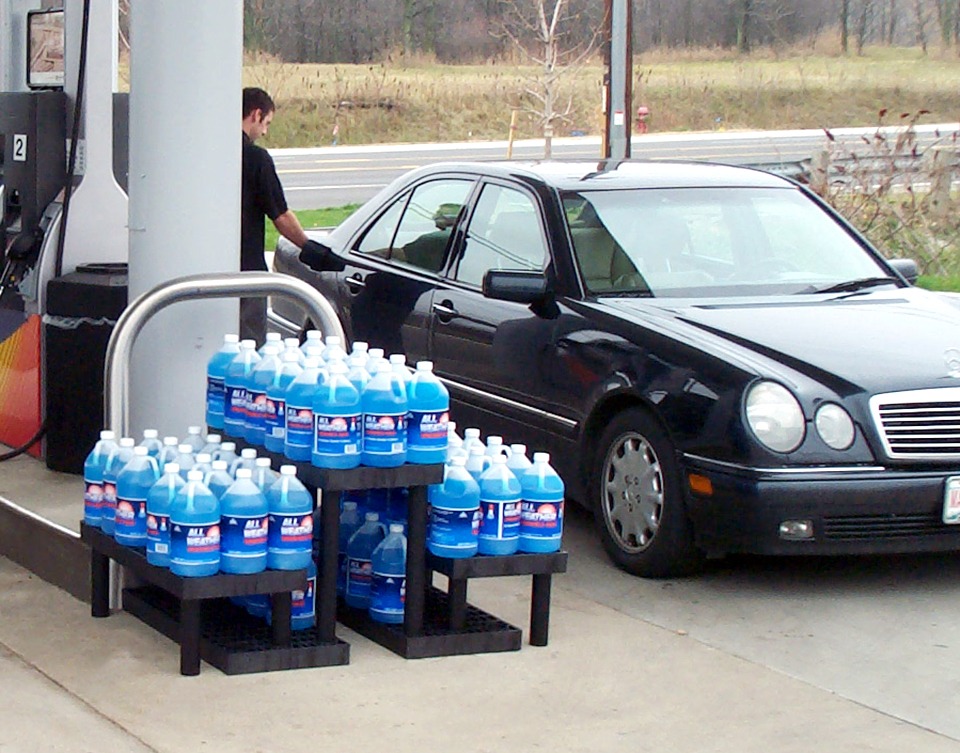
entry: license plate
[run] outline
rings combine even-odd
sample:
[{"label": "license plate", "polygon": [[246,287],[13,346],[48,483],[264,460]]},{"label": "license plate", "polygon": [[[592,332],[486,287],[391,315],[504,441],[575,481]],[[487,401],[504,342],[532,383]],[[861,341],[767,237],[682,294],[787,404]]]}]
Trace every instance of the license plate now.
[{"label": "license plate", "polygon": [[943,513],[943,522],[946,524],[960,524],[960,476],[953,476],[946,479],[944,494]]}]

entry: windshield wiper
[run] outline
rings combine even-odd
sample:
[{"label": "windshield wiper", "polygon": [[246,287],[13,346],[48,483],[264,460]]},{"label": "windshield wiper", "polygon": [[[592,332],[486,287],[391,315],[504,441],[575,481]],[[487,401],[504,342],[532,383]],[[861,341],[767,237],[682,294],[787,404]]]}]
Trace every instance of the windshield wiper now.
[{"label": "windshield wiper", "polygon": [[869,288],[887,284],[895,284],[899,283],[899,279],[889,276],[884,276],[880,277],[868,277],[845,281],[822,288],[814,288],[802,291],[806,293],[823,294],[846,292],[853,292]]}]

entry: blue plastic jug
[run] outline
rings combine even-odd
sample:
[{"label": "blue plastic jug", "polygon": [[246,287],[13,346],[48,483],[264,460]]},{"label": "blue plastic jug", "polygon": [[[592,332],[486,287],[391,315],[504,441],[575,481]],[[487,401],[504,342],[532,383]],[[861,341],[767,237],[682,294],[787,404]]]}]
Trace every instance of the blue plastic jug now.
[{"label": "blue plastic jug", "polygon": [[345,591],[347,572],[347,554],[349,541],[361,526],[364,519],[360,516],[356,502],[351,500],[343,501],[343,509],[340,515],[339,524],[337,587],[338,594],[343,595]]},{"label": "blue plastic jug", "polygon": [[283,351],[284,347],[282,334],[278,332],[267,332],[263,343],[258,349],[258,353],[262,358],[270,347],[275,347],[278,354]]},{"label": "blue plastic jug", "polygon": [[134,448],[134,455],[119,473],[117,479],[117,501],[114,536],[117,542],[126,546],[140,547],[146,545],[147,532],[146,509],[146,499],[149,491],[159,478],[159,469],[156,459],[148,455],[148,448],[142,445]]},{"label": "blue plastic jug", "polygon": [[430,517],[427,544],[429,551],[438,556],[453,558],[465,558],[477,554],[480,517],[480,487],[473,477],[465,468],[465,458],[456,456],[445,466],[444,483],[428,487],[428,500],[430,507]]},{"label": "blue plastic jug", "polygon": [[211,462],[211,471],[201,478],[206,486],[219,500],[232,484],[234,479],[229,473],[227,469],[227,464],[225,460],[215,460]]},{"label": "blue plastic jug", "polygon": [[215,459],[218,451],[219,451],[222,440],[222,435],[215,433],[206,434],[204,447],[200,451],[210,455],[211,459]]},{"label": "blue plastic jug", "polygon": [[293,380],[302,370],[301,359],[303,354],[295,347],[284,352],[282,356],[280,365],[274,375],[273,381],[267,388],[267,409],[265,423],[264,446],[271,452],[280,453],[284,452],[284,445],[286,422],[286,391]]},{"label": "blue plastic jug", "polygon": [[178,454],[179,440],[174,436],[165,436],[162,441],[162,447],[158,456],[158,463],[162,472],[165,466],[169,462],[175,462]]},{"label": "blue plastic jug", "polygon": [[293,461],[310,462],[313,448],[313,404],[320,375],[320,363],[318,358],[309,356],[305,361],[303,370],[290,383],[285,395],[286,409],[286,426],[284,440],[284,454]]},{"label": "blue plastic jug", "polygon": [[247,407],[243,435],[247,442],[258,447],[264,446],[264,441],[268,416],[270,412],[270,407],[267,395],[267,390],[274,380],[277,372],[281,366],[281,362],[279,358],[279,347],[268,343],[262,350],[261,360],[255,365],[248,378]]},{"label": "blue plastic jug", "polygon": [[238,470],[242,468],[248,469],[252,473],[256,466],[257,451],[253,448],[245,448],[240,451],[240,456],[235,458],[228,467],[228,471],[235,479]]},{"label": "blue plastic jug", "polygon": [[189,471],[186,485],[177,494],[170,508],[171,542],[170,547],[170,569],[174,574],[186,577],[202,577],[218,574],[220,567],[220,507],[218,499],[203,483],[201,471]]},{"label": "blue plastic jug", "polygon": [[220,572],[235,574],[249,574],[264,571],[267,563],[269,513],[267,500],[252,480],[252,471],[248,468],[237,468],[236,479],[220,498],[221,518]]},{"label": "blue plastic jug", "polygon": [[312,406],[314,425],[314,439],[311,459],[314,466],[322,468],[344,469],[357,467],[360,463],[361,417],[360,394],[347,378],[347,368],[341,361],[334,359],[318,383]]},{"label": "blue plastic jug", "polygon": [[205,441],[202,434],[202,427],[196,425],[188,426],[186,436],[181,443],[189,445],[194,455],[200,452],[205,444]]},{"label": "blue plastic jug", "polygon": [[387,535],[374,550],[371,557],[372,581],[370,592],[369,614],[372,619],[379,622],[395,624],[403,622],[406,585],[406,555],[407,543],[401,524],[391,522]]},{"label": "blue plastic jug", "polygon": [[204,474],[204,478],[212,469],[212,459],[210,454],[202,452],[196,453],[194,464],[192,468],[200,471]]},{"label": "blue plastic jug", "polygon": [[414,374],[407,385],[409,417],[407,451],[407,462],[420,464],[443,463],[446,458],[450,401],[447,389],[433,372],[433,364],[429,361],[420,361]]},{"label": "blue plastic jug", "polygon": [[226,393],[225,380],[227,368],[239,351],[239,337],[235,334],[225,334],[222,347],[208,360],[207,368],[206,413],[205,418],[208,426],[220,429],[224,428],[224,416],[226,400]]},{"label": "blue plastic jug", "polygon": [[344,598],[348,606],[365,610],[369,608],[372,583],[372,556],[373,552],[386,535],[377,513],[368,512],[364,523],[349,540],[347,551],[347,575]]},{"label": "blue plastic jug", "polygon": [[187,473],[192,469],[195,464],[195,456],[190,445],[183,443],[177,446],[177,454],[174,460],[180,468],[181,477],[185,480],[187,479]]},{"label": "blue plastic jug", "polygon": [[407,438],[406,423],[408,404],[405,384],[393,371],[391,367],[381,360],[375,363],[371,379],[362,393],[361,402],[363,417],[362,452],[361,463],[368,466],[385,467],[395,467],[406,463]]},{"label": "blue plastic jug", "polygon": [[313,496],[296,477],[296,466],[283,464],[280,469],[280,477],[267,491],[269,523],[267,567],[280,570],[293,570],[307,567],[312,561],[313,527]]},{"label": "blue plastic jug", "polygon": [[316,563],[311,559],[307,567],[307,583],[304,591],[296,590],[292,592],[291,617],[291,629],[295,631],[308,629],[314,626],[316,622],[315,601],[317,581],[317,572]]},{"label": "blue plastic jug", "polygon": [[549,453],[534,453],[532,466],[524,472],[520,479],[522,503],[519,536],[519,550],[524,552],[547,553],[559,550],[561,543],[564,512],[564,482],[549,463]]},{"label": "blue plastic jug", "polygon": [[163,445],[159,437],[159,431],[154,429],[144,429],[142,437],[139,445],[146,447],[150,456],[158,460]]},{"label": "blue plastic jug", "polygon": [[361,395],[371,377],[366,368],[366,356],[358,354],[352,354],[347,361],[348,368],[347,377]]},{"label": "blue plastic jug", "polygon": [[147,495],[146,509],[147,515],[147,531],[146,558],[149,563],[161,567],[169,567],[170,547],[170,510],[176,496],[186,483],[179,475],[179,466],[173,461],[166,465],[160,478],[151,488]]},{"label": "blue plastic jug", "polygon": [[255,462],[255,466],[253,474],[253,480],[266,496],[269,489],[276,481],[279,477],[278,473],[272,470],[270,457],[258,457]]},{"label": "blue plastic jug", "polygon": [[101,529],[105,534],[114,535],[117,504],[117,485],[118,475],[133,456],[135,441],[132,437],[124,437],[119,440],[117,448],[111,451],[104,467],[104,477],[103,494],[101,506]]},{"label": "blue plastic jug", "polygon": [[305,356],[309,355],[307,351],[312,349],[315,353],[317,358],[319,359],[325,346],[324,344],[322,332],[314,329],[306,331],[303,342],[300,345],[300,350]]},{"label": "blue plastic jug", "polygon": [[260,359],[253,340],[242,340],[239,346],[239,351],[228,365],[225,376],[226,394],[223,426],[225,431],[233,437],[243,437],[247,413],[247,402],[250,374]]},{"label": "blue plastic jug", "polygon": [[465,468],[478,482],[483,473],[491,466],[491,458],[485,452],[483,444],[472,444],[466,459]]},{"label": "blue plastic jug", "polygon": [[497,455],[492,460],[492,465],[479,477],[481,518],[478,539],[478,553],[486,555],[512,555],[518,550],[521,509],[521,490],[519,481],[506,466],[506,458],[502,455]]},{"label": "blue plastic jug", "polygon": [[236,453],[236,443],[232,441],[222,441],[219,447],[213,455],[212,460],[224,460],[227,464],[228,470],[230,466],[238,456]]},{"label": "blue plastic jug", "polygon": [[84,467],[84,522],[88,525],[100,528],[101,520],[104,491],[104,468],[111,453],[119,449],[115,439],[115,432],[108,430],[100,431],[99,439],[90,452],[85,460]]},{"label": "blue plastic jug", "polygon": [[325,364],[330,364],[336,360],[346,362],[347,354],[342,345],[341,338],[334,335],[324,337],[324,347],[321,353],[321,357]]},{"label": "blue plastic jug", "polygon": [[526,454],[527,448],[525,444],[517,443],[510,445],[507,460],[507,466],[519,480],[527,469],[531,467],[532,463]]}]

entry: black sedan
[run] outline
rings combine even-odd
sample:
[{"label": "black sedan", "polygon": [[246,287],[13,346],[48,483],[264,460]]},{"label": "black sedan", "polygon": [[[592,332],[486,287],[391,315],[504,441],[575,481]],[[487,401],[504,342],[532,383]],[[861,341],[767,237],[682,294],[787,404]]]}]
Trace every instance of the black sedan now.
[{"label": "black sedan", "polygon": [[[734,552],[793,554],[895,553],[960,549],[960,313],[954,299],[910,286],[912,262],[887,262],[846,222],[801,185],[765,172],[717,164],[620,162],[440,164],[413,171],[392,184],[301,257],[296,248],[281,242],[274,269],[308,280],[332,300],[349,336],[415,359],[430,359],[451,390],[455,420],[550,452],[572,498],[594,510],[605,549],[620,568],[646,577],[667,577],[692,572],[707,558]],[[296,309],[276,310],[296,327],[305,325]]]}]

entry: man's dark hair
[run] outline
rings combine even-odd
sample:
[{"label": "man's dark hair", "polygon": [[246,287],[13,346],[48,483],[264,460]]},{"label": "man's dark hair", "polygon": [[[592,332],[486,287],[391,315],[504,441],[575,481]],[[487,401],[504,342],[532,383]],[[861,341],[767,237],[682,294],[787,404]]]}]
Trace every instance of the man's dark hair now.
[{"label": "man's dark hair", "polygon": [[254,87],[248,87],[243,89],[243,104],[242,117],[245,118],[259,108],[264,116],[275,111],[275,105],[272,99],[266,91],[260,88]]}]

